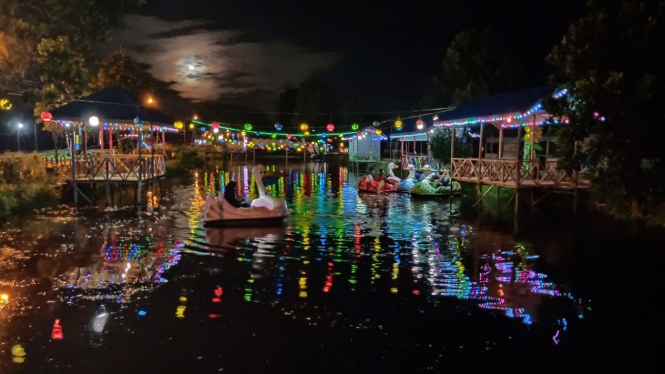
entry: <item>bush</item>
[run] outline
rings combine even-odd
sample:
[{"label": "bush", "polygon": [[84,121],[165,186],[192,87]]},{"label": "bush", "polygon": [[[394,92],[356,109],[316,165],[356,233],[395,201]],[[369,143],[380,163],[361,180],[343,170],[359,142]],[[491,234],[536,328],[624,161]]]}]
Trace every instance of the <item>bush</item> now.
[{"label": "bush", "polygon": [[37,154],[29,155],[5,154],[0,159],[0,216],[47,206],[57,203],[59,192],[56,179],[48,174],[41,159]]}]

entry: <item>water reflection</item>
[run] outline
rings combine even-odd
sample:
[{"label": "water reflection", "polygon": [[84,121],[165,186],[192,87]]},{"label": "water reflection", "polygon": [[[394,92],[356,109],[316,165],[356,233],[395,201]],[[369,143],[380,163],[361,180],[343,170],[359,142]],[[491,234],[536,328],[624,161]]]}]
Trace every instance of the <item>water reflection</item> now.
[{"label": "water reflection", "polygon": [[[278,183],[268,188],[273,194],[285,197],[293,211],[282,227],[242,229],[202,228],[205,197],[210,191],[222,192],[229,180],[237,180],[240,194],[257,197],[249,165],[195,172],[192,184],[173,188],[166,200],[150,196],[147,215],[136,216],[130,210],[65,220],[56,220],[20,229],[6,229],[0,237],[0,293],[8,294],[8,300],[0,301],[0,330],[2,343],[14,343],[20,336],[25,347],[43,342],[44,336],[26,327],[31,323],[11,324],[19,316],[30,321],[39,319],[42,310],[49,310],[48,319],[67,331],[67,336],[89,336],[70,325],[67,316],[81,314],[75,308],[86,310],[87,329],[101,337],[120,326],[128,330],[151,318],[187,320],[191,329],[207,329],[200,320],[222,320],[223,308],[242,302],[277,310],[286,318],[330,328],[380,329],[383,314],[361,319],[348,312],[349,305],[377,305],[384,314],[406,309],[408,304],[443,305],[470,313],[494,313],[523,322],[526,327],[538,324],[560,340],[572,319],[584,318],[579,302],[565,287],[557,285],[538,269],[538,258],[531,247],[499,233],[478,232],[455,216],[461,201],[413,201],[407,196],[358,194],[355,188],[357,177],[343,167],[331,168],[324,164],[306,170],[269,165],[270,170],[283,174]],[[142,339],[150,339],[149,332],[137,332]],[[157,317],[163,308],[169,317]],[[163,286],[159,299],[155,294]]]}]

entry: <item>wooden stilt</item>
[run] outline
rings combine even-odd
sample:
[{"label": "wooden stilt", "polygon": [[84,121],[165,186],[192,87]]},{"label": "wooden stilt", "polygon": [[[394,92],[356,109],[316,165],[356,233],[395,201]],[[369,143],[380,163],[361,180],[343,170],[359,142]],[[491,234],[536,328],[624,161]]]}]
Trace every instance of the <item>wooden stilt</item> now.
[{"label": "wooden stilt", "polygon": [[499,159],[503,158],[503,145],[504,131],[503,127],[501,127],[499,133],[499,147],[497,157]]}]

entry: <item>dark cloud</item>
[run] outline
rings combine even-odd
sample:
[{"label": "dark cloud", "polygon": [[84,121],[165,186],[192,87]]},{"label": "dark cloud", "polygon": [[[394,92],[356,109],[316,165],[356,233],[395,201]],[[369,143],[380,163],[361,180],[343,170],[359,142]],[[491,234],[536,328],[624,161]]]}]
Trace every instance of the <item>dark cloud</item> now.
[{"label": "dark cloud", "polygon": [[254,97],[257,103],[273,102],[285,84],[297,84],[313,74],[329,69],[340,57],[334,52],[316,52],[284,42],[260,40],[256,35],[244,32],[213,29],[208,22],[187,20],[169,21],[154,17],[131,15],[124,18],[124,26],[117,30],[114,37],[115,43],[122,45],[132,52],[138,60],[151,65],[151,72],[159,81],[170,82],[170,88],[178,92],[181,97],[196,102],[222,100],[250,100]]}]

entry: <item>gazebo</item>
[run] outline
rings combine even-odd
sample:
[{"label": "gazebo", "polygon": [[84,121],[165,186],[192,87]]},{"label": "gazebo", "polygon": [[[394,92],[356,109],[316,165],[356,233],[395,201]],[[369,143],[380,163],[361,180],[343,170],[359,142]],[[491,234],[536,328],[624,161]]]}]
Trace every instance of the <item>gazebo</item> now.
[{"label": "gazebo", "polygon": [[[164,177],[166,172],[166,132],[179,132],[172,124],[172,119],[155,109],[143,106],[137,97],[122,88],[111,87],[69,103],[51,111],[42,114],[42,121],[55,122],[62,126],[71,144],[71,162],[63,158],[49,160],[50,166],[61,170],[73,183],[92,182],[137,183],[140,189],[142,182]],[[136,149],[134,153],[124,154],[116,152],[113,143],[125,138],[136,139]],[[100,151],[92,153],[88,146],[88,137],[98,141]],[[140,192],[136,198],[140,201]],[[161,148],[161,152],[157,152],[157,148]]]}]

